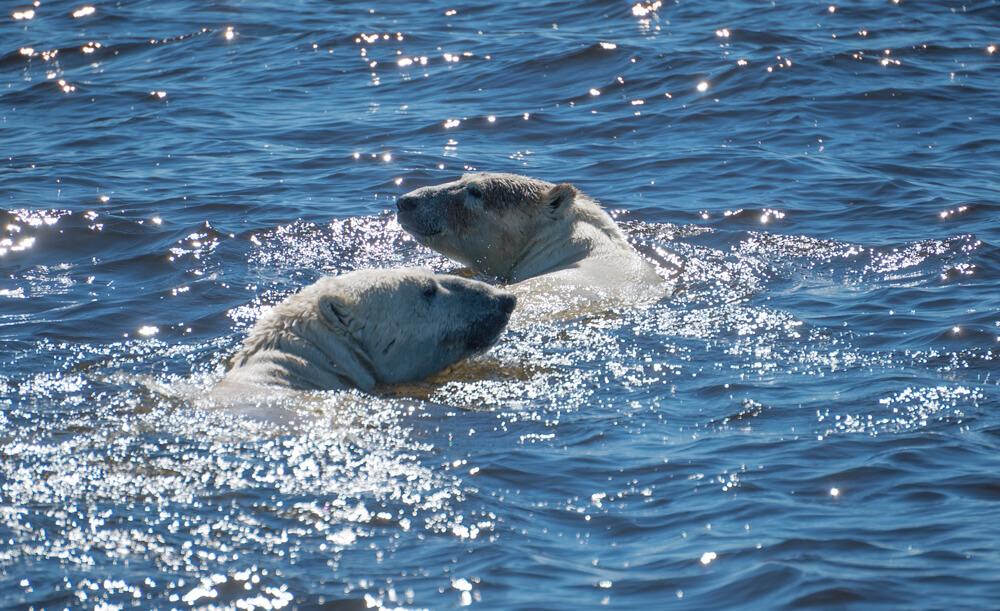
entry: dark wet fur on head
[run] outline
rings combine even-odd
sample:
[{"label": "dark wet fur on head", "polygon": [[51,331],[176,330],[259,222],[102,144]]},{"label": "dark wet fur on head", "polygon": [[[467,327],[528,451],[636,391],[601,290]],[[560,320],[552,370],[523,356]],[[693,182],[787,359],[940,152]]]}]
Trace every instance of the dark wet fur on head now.
[{"label": "dark wet fur on head", "polygon": [[[460,201],[457,204],[453,203],[443,206],[440,210],[441,215],[446,218],[450,227],[455,228],[465,228],[475,223],[479,216],[472,210],[468,208]],[[463,197],[459,195],[455,197]]]}]

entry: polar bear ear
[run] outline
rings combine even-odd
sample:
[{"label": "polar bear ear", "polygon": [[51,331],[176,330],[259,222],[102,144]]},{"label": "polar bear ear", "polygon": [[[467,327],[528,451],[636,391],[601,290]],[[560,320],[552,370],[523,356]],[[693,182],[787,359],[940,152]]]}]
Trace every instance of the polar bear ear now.
[{"label": "polar bear ear", "polygon": [[328,332],[317,334],[308,338],[309,342],[328,359],[330,373],[342,380],[345,387],[355,387],[368,391],[377,383],[374,376],[375,368],[364,348],[350,332],[349,324],[352,313],[357,310],[357,302],[343,293],[333,293],[326,296],[320,303],[320,308],[329,326]]},{"label": "polar bear ear", "polygon": [[567,183],[563,183],[555,186],[544,192],[541,197],[542,208],[552,217],[557,218],[565,214],[574,200],[579,191],[572,185]]},{"label": "polar bear ear", "polygon": [[324,314],[331,323],[338,324],[345,329],[349,328],[348,322],[350,317],[350,313],[354,308],[355,303],[345,295],[339,293],[335,293],[327,296],[328,297],[322,301],[321,308]]}]

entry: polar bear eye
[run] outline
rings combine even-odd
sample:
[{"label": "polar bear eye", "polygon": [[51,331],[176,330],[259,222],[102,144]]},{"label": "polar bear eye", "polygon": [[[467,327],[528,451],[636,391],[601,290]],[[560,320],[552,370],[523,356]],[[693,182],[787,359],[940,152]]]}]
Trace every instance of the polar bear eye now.
[{"label": "polar bear eye", "polygon": [[422,296],[428,299],[432,299],[436,295],[438,290],[436,284],[431,284],[422,289]]},{"label": "polar bear eye", "polygon": [[484,194],[481,187],[474,183],[469,183],[466,187],[467,191],[472,197],[479,198],[483,198]]}]

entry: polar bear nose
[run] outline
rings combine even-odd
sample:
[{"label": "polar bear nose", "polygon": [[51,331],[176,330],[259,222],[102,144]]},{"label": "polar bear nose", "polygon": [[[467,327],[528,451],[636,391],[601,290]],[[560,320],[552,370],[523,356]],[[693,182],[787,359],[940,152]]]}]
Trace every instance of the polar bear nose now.
[{"label": "polar bear nose", "polygon": [[398,210],[403,211],[409,211],[414,209],[417,205],[417,198],[415,197],[405,195],[397,198],[397,206]]},{"label": "polar bear nose", "polygon": [[500,304],[503,311],[507,314],[512,313],[516,305],[516,297],[512,294],[508,294],[503,295],[500,299]]}]

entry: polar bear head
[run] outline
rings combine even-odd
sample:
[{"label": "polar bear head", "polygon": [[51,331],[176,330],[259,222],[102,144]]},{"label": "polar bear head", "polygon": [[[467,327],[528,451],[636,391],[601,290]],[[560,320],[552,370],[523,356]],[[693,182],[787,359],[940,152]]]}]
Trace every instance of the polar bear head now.
[{"label": "polar bear head", "polygon": [[303,389],[358,388],[367,390],[377,384],[420,380],[456,362],[492,346],[503,330],[516,304],[514,295],[486,284],[455,276],[435,274],[424,268],[386,270],[365,270],[322,279],[286,299],[256,325],[235,357],[227,381]]},{"label": "polar bear head", "polygon": [[464,175],[457,181],[418,189],[400,197],[397,202],[399,224],[420,243],[479,271],[509,280],[520,259],[549,242],[563,246],[574,222],[582,215],[594,217],[616,235],[621,236],[610,217],[595,203],[581,194],[571,184],[555,184],[524,176],[509,174],[478,173]]}]

